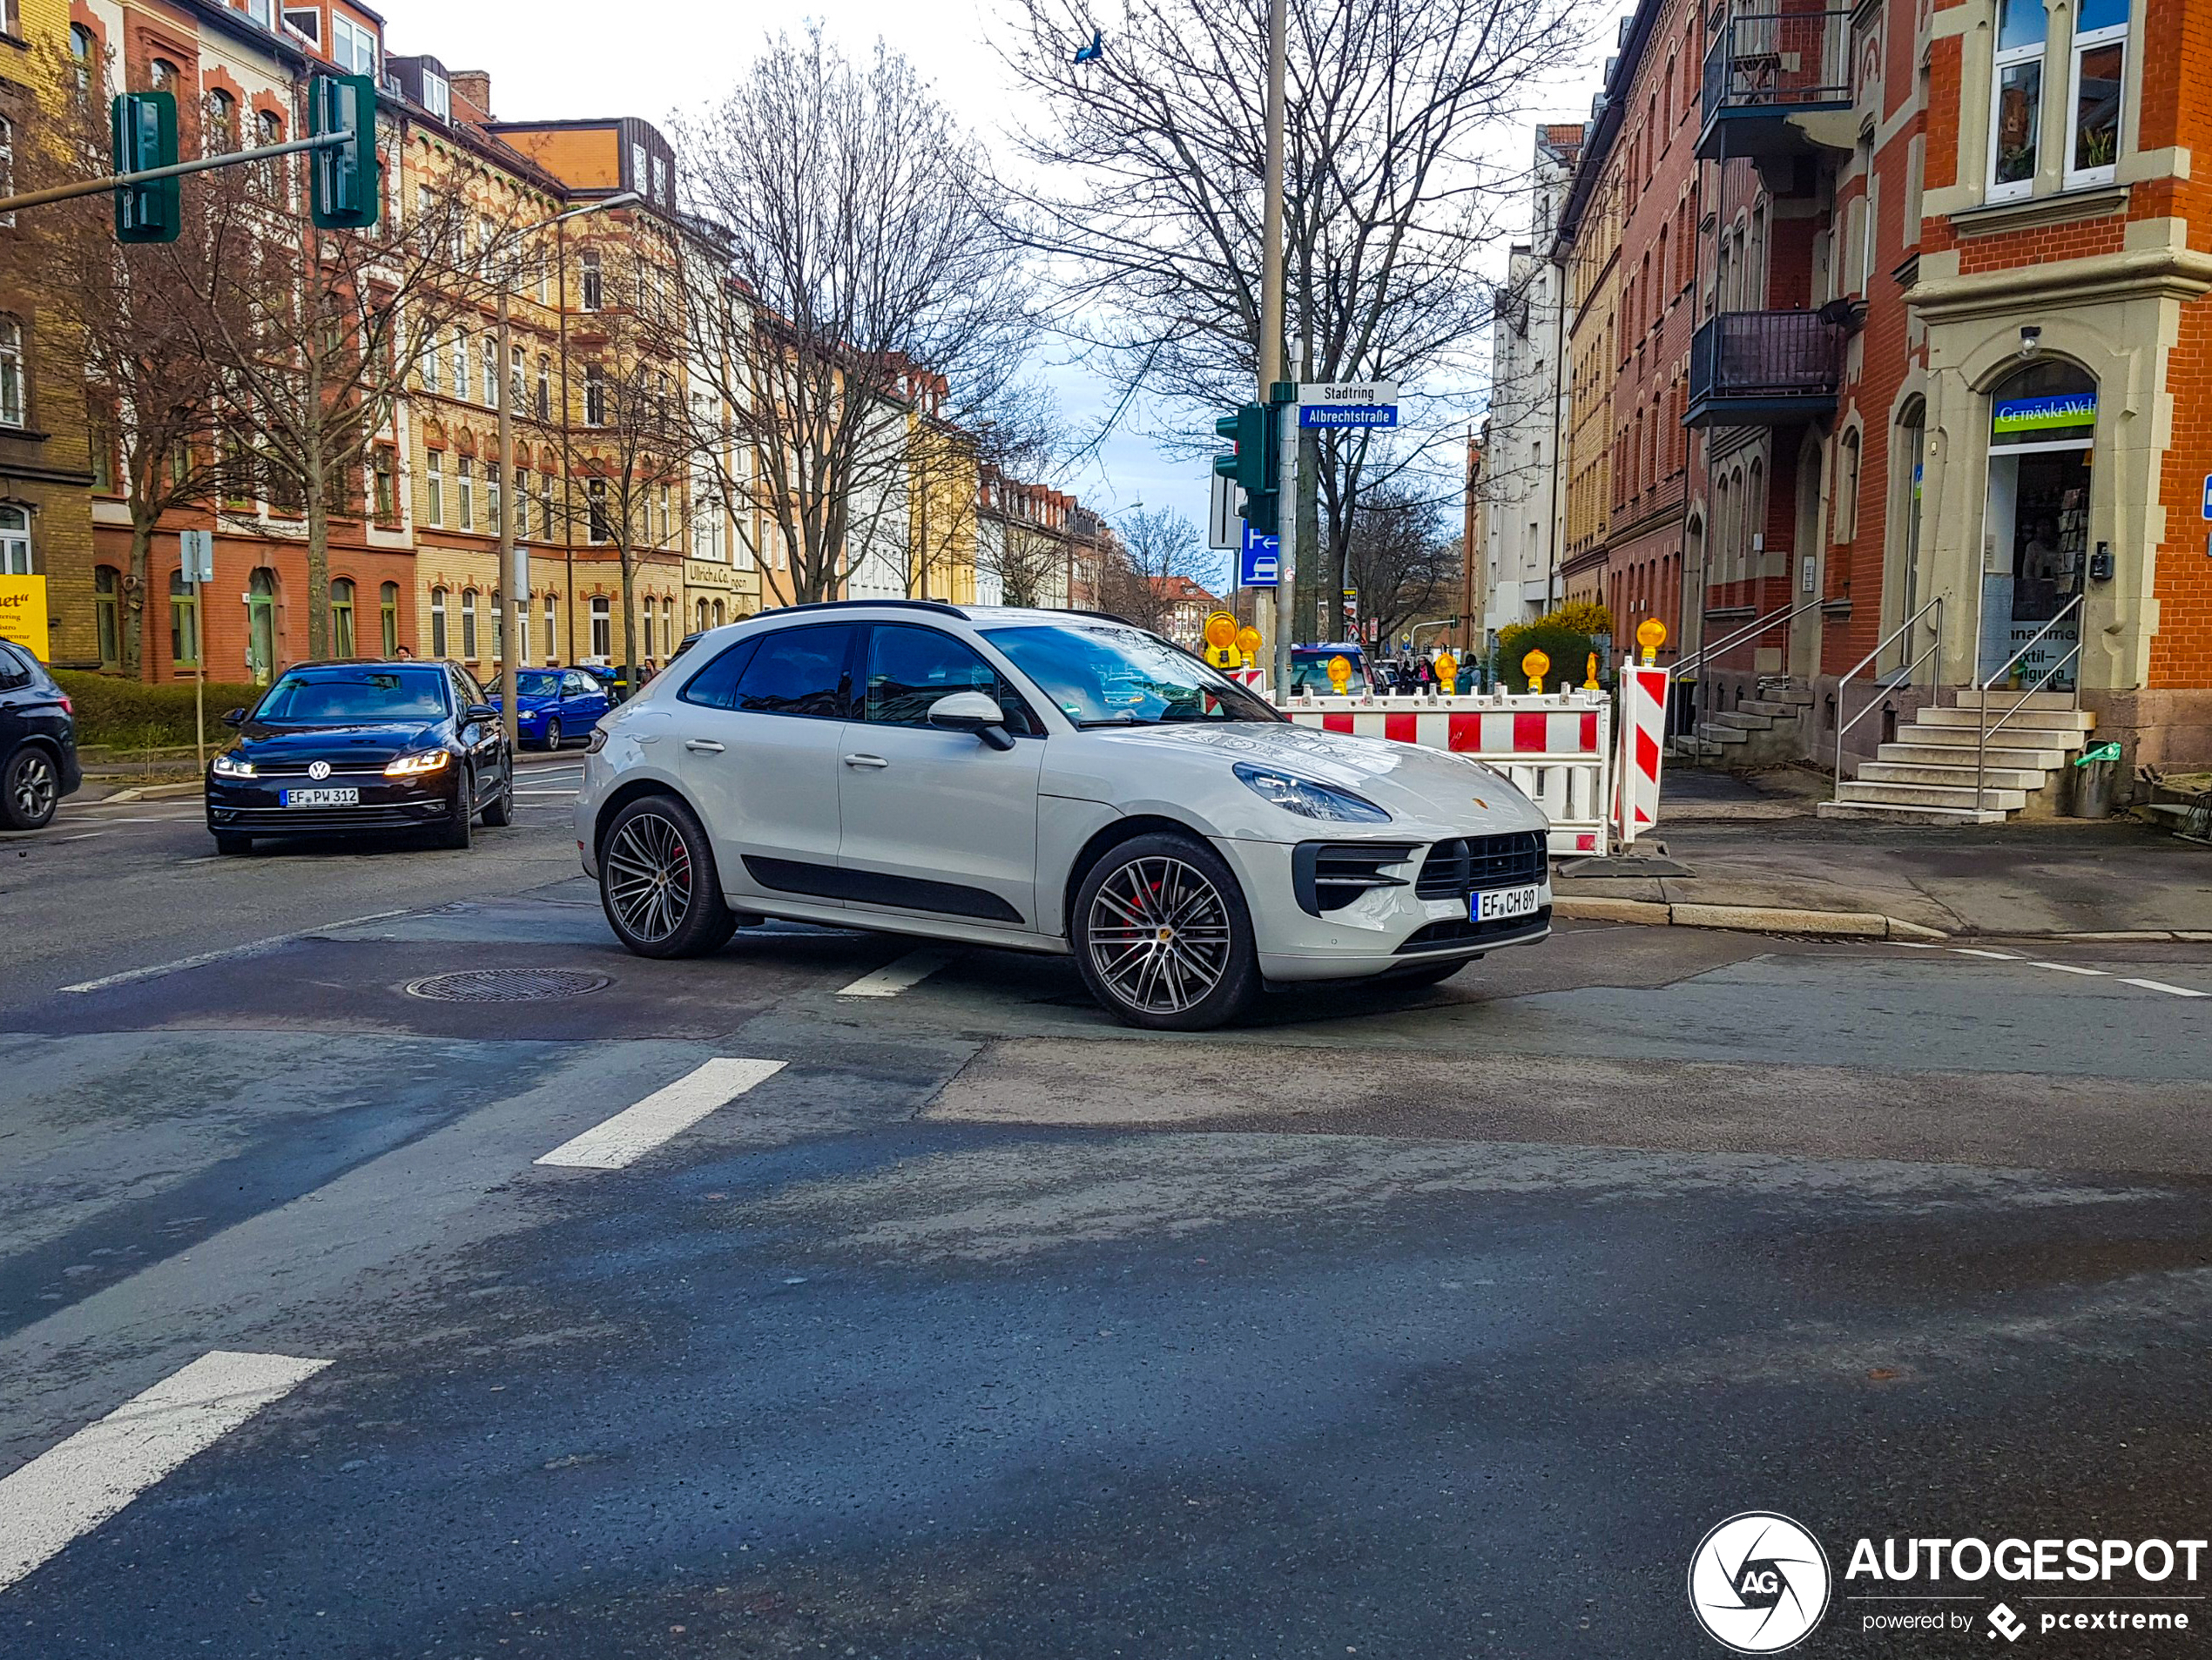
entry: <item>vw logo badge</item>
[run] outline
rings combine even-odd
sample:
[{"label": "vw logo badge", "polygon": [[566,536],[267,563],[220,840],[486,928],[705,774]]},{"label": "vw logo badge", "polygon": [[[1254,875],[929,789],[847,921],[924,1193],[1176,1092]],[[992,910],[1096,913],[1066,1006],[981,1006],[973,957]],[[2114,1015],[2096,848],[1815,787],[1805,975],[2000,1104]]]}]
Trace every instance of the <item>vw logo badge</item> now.
[{"label": "vw logo badge", "polygon": [[1689,1571],[1689,1599],[1698,1623],[1719,1643],[1740,1654],[1770,1654],[1792,1647],[1810,1633],[1826,1610],[1831,1588],[1829,1563],[1819,1544],[1801,1524],[1775,1513],[1749,1512],[1731,1517],[1712,1529],[1698,1545]]},{"label": "vw logo badge", "polygon": [[318,760],[310,764],[307,769],[307,774],[311,779],[320,780],[327,778],[330,774],[332,768],[327,761]]}]

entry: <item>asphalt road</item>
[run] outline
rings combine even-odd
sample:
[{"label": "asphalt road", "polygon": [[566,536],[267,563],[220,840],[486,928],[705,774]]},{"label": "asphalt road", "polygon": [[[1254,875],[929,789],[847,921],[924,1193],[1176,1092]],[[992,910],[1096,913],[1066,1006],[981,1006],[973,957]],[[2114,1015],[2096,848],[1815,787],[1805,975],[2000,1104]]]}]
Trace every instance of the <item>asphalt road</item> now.
[{"label": "asphalt road", "polygon": [[[1835,1595],[1803,1654],[1988,1653],[2006,1648],[1979,1623],[2000,1594],[2030,1619],[2024,1652],[2202,1652],[2202,1630],[2072,1638],[2036,1627],[2079,1584],[1953,1585],[1955,1604],[1872,1603],[1901,1589],[1842,1576],[1857,1536],[2204,1537],[2212,1486],[2205,1384],[2212,1296],[2212,953],[2195,946],[1838,946],[1665,929],[1573,928],[1424,992],[1286,995],[1234,1033],[1140,1037],[1103,1020],[1066,963],[792,927],[745,932],[710,962],[651,964],[620,954],[575,868],[561,761],[536,764],[521,823],[462,856],[395,846],[215,860],[185,810],[81,807],[0,860],[0,1656],[1693,1656],[1726,1653],[1692,1623],[1684,1574],[1706,1529],[1747,1508],[1794,1516],[1826,1543]],[[554,968],[606,982],[559,1001],[454,1003],[409,993],[435,975]],[[1867,1633],[1871,1612],[1955,1608],[1969,1628],[1940,1636]],[[2133,1592],[2201,1598],[2179,1579]]]}]

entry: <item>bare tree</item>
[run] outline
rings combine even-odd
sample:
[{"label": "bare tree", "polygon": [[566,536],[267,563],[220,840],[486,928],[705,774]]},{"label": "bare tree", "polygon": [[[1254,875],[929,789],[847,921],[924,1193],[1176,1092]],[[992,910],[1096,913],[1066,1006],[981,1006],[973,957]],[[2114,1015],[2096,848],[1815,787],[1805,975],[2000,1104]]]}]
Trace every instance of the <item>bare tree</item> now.
[{"label": "bare tree", "polygon": [[798,40],[779,36],[720,103],[684,130],[687,179],[699,216],[713,226],[718,253],[687,260],[685,314],[695,372],[712,376],[720,412],[754,460],[752,503],[781,532],[799,599],[833,597],[856,558],[853,513],[884,512],[902,496],[907,446],[883,442],[884,409],[913,405],[912,377],[927,375],[946,389],[936,415],[971,430],[1015,381],[1031,325],[1030,280],[979,152],[904,59],[880,46],[865,64],[846,59],[814,29]]},{"label": "bare tree", "polygon": [[[162,516],[179,508],[211,506],[251,482],[250,458],[237,446],[225,418],[235,385],[201,348],[210,320],[203,314],[220,238],[220,202],[205,192],[185,192],[179,238],[169,244],[125,245],[114,238],[111,198],[104,194],[55,205],[24,216],[27,257],[37,270],[60,354],[84,381],[95,446],[111,455],[132,529],[118,616],[119,667],[132,678],[142,676],[150,548]],[[62,106],[62,119],[18,156],[17,185],[26,191],[110,172],[105,108],[90,84]],[[54,55],[51,84],[73,87],[73,70]]]},{"label": "bare tree", "polygon": [[331,518],[361,513],[372,449],[378,439],[395,438],[395,405],[406,382],[453,321],[482,314],[499,283],[512,275],[520,218],[538,216],[518,198],[424,187],[403,202],[396,132],[383,133],[388,199],[377,226],[363,230],[321,230],[311,224],[305,176],[293,157],[202,175],[213,229],[206,267],[195,270],[201,349],[234,392],[223,417],[260,467],[260,496],[271,510],[270,531],[294,525],[305,546],[309,590],[308,653],[329,654],[328,550]]},{"label": "bare tree", "polygon": [[1175,577],[1202,584],[1213,576],[1211,554],[1201,547],[1197,530],[1185,516],[1173,509],[1137,508],[1123,516],[1100,567],[1098,606],[1150,631],[1161,633],[1177,603]]},{"label": "bare tree", "polygon": [[1358,588],[1360,620],[1373,619],[1378,644],[1391,643],[1412,623],[1434,613],[1457,586],[1461,550],[1440,533],[1437,504],[1393,487],[1374,491],[1353,527],[1349,550],[1347,586]]},{"label": "bare tree", "polygon": [[[1359,7],[1291,0],[1285,214],[1286,361],[1300,380],[1419,379],[1433,388],[1480,381],[1474,350],[1492,312],[1492,285],[1479,269],[1498,211],[1518,182],[1487,159],[1539,83],[1579,42],[1581,13],[1565,0],[1376,0]],[[1100,57],[1074,64],[1067,43],[1089,36],[1091,14],[1076,0],[1015,0],[1008,59],[1048,116],[1019,135],[1037,185],[1020,192],[1025,235],[1063,273],[1060,325],[1126,391],[1219,409],[1247,398],[1258,357],[1265,24],[1264,0],[1129,0]],[[1322,489],[1332,549],[1341,553],[1362,493],[1407,462],[1403,445],[1380,455],[1366,438],[1310,435],[1301,467]]]}]

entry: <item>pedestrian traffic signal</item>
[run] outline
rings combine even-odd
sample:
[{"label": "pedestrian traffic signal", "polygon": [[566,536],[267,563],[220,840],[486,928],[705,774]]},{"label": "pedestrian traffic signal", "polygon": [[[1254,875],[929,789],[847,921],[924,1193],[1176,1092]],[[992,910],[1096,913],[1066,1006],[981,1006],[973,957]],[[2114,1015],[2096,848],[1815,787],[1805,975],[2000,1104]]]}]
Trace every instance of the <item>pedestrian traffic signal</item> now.
[{"label": "pedestrian traffic signal", "polygon": [[[179,159],[175,94],[165,91],[120,94],[111,101],[113,172],[127,174],[177,165]],[[181,231],[180,179],[172,178],[117,187],[114,231],[118,241],[127,243],[172,242]]]},{"label": "pedestrian traffic signal", "polygon": [[1233,453],[1215,457],[1215,473],[1233,480],[1246,496],[1244,519],[1248,530],[1259,536],[1277,533],[1278,420],[1275,410],[1267,405],[1253,402],[1242,405],[1235,414],[1216,420],[1217,435],[1234,446]]},{"label": "pedestrian traffic signal", "polygon": [[346,133],[347,143],[311,152],[311,205],[313,222],[320,228],[367,228],[377,223],[380,209],[379,166],[376,138],[377,98],[374,80],[365,76],[316,75],[309,81],[310,134]]}]

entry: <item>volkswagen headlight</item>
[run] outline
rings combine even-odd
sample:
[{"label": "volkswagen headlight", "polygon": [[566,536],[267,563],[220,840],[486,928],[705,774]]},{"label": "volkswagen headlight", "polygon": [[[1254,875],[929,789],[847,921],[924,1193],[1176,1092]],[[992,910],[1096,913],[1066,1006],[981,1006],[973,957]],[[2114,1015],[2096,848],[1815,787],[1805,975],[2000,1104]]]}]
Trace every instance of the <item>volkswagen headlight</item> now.
[{"label": "volkswagen headlight", "polygon": [[217,754],[212,762],[211,770],[216,777],[243,779],[257,776],[253,765],[232,751]]},{"label": "volkswagen headlight", "polygon": [[1355,794],[1277,769],[1240,761],[1232,767],[1237,777],[1255,793],[1286,811],[1313,820],[1339,822],[1378,823],[1389,821],[1388,812]]},{"label": "volkswagen headlight", "polygon": [[438,749],[415,752],[396,758],[386,766],[383,774],[388,778],[415,778],[442,772],[451,765],[452,758],[448,751]]}]

